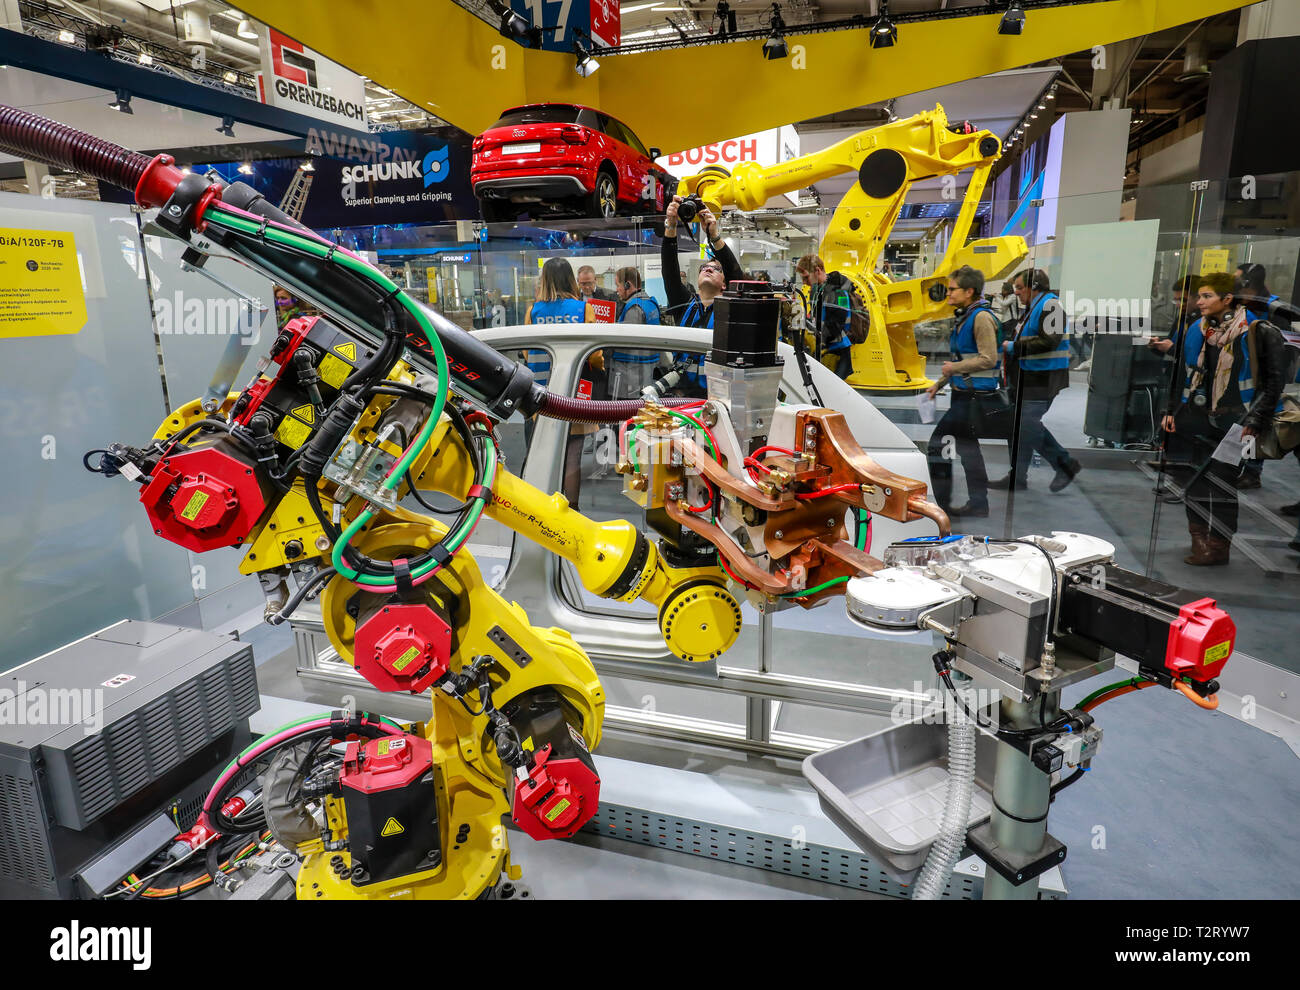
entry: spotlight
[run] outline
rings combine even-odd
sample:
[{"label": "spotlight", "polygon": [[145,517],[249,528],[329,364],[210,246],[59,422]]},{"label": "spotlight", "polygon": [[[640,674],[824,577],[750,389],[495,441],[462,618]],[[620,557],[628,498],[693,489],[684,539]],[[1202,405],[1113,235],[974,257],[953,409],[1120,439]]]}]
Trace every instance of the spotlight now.
[{"label": "spotlight", "polygon": [[130,104],[131,99],[131,95],[126,89],[116,89],[114,102],[108,104],[108,108],[127,114],[134,114]]},{"label": "spotlight", "polygon": [[58,40],[61,42],[69,44],[75,43],[76,37],[72,31],[64,29],[59,31]]},{"label": "spotlight", "polygon": [[1013,0],[1001,19],[998,29],[999,35],[1019,35],[1023,33],[1026,17],[1025,12],[1018,0]]},{"label": "spotlight", "polygon": [[897,28],[888,16],[888,5],[886,0],[882,0],[880,7],[880,14],[869,31],[870,47],[874,49],[892,47],[897,42]]},{"label": "spotlight", "polygon": [[780,15],[779,5],[773,2],[771,20],[771,33],[764,43],[762,49],[763,57],[768,60],[781,59],[788,57],[788,48],[784,38],[785,25]]},{"label": "spotlight", "polygon": [[533,33],[529,23],[522,15],[508,7],[504,7],[501,13],[498,29],[500,35],[518,42],[527,46],[531,42]]},{"label": "spotlight", "polygon": [[233,127],[234,121],[233,117],[227,116],[223,117],[221,126],[214,130],[228,137],[235,137],[235,133]]},{"label": "spotlight", "polygon": [[223,73],[223,80],[230,84],[236,84],[238,81],[238,75],[233,71],[227,71]]},{"label": "spotlight", "polygon": [[314,165],[310,159],[304,161],[300,167],[300,170],[305,173],[310,173],[315,172]]},{"label": "spotlight", "polygon": [[236,32],[238,37],[251,40],[255,40],[259,37],[250,19],[245,18],[240,20]]},{"label": "spotlight", "polygon": [[1052,100],[1056,99],[1056,91],[1055,86],[1046,93],[1046,100]]},{"label": "spotlight", "polygon": [[599,67],[598,61],[592,57],[593,45],[590,36],[578,29],[575,33],[574,47],[573,51],[576,59],[575,70],[580,77],[586,78],[595,73]]},{"label": "spotlight", "polygon": [[138,56],[137,60],[138,64],[146,66],[152,65],[154,60],[151,55],[146,52],[141,51]]},{"label": "spotlight", "polygon": [[737,33],[737,22],[736,13],[731,10],[727,0],[719,0],[715,13],[714,18],[719,21],[719,27],[718,34],[720,38]]},{"label": "spotlight", "polygon": [[1046,110],[1046,104],[1044,101],[1040,101],[1036,106],[1036,109],[1041,110]]},{"label": "spotlight", "polygon": [[254,170],[250,163],[244,162],[236,169],[240,174],[249,175],[253,174]]}]

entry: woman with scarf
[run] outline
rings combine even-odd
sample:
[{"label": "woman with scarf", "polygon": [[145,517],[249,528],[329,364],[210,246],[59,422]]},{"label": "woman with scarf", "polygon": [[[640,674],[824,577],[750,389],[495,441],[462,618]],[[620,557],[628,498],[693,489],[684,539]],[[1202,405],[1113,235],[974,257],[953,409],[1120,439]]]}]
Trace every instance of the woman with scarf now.
[{"label": "woman with scarf", "polygon": [[1266,321],[1253,319],[1247,308],[1234,297],[1234,279],[1226,272],[1200,276],[1196,303],[1202,317],[1189,327],[1183,339],[1184,389],[1161,422],[1172,444],[1183,446],[1187,460],[1198,465],[1209,462],[1209,467],[1184,495],[1193,551],[1183,560],[1194,567],[1228,564],[1231,540],[1238,527],[1238,498],[1234,483],[1240,464],[1210,459],[1231,427],[1241,424],[1243,443],[1263,432],[1280,404],[1284,382],[1284,341],[1278,328]]}]

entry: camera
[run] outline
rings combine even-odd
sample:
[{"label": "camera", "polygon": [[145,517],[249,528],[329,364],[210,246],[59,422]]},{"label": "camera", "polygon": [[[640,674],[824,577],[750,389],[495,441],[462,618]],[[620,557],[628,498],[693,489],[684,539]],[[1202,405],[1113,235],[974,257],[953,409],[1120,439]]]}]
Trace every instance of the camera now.
[{"label": "camera", "polygon": [[678,217],[681,222],[688,224],[694,222],[698,213],[707,207],[704,201],[696,194],[690,194],[678,206]]}]

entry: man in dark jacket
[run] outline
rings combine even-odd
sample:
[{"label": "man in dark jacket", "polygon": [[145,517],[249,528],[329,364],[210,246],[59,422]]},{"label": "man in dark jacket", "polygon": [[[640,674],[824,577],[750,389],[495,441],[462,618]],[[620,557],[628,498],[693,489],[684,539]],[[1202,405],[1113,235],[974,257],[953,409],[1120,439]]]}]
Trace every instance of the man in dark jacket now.
[{"label": "man in dark jacket", "polygon": [[[721,237],[717,218],[706,208],[700,209],[698,215],[700,225],[713,252],[713,257],[700,268],[697,281],[698,295],[693,296],[683,283],[679,262],[677,241],[678,209],[683,197],[674,196],[666,211],[664,235],[661,247],[662,276],[669,304],[667,312],[676,319],[677,326],[713,328],[713,303],[732,280],[743,280],[745,276],[734,255]],[[696,355],[682,352],[675,355],[677,359],[689,358],[691,362],[686,374],[690,393],[701,395],[707,394],[703,371],[704,353]]]}]

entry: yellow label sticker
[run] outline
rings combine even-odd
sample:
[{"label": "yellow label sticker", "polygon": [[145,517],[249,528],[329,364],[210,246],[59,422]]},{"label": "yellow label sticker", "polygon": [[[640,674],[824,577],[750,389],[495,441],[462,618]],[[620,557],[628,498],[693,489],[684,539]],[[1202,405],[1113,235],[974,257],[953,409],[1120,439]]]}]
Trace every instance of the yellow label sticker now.
[{"label": "yellow label sticker", "polygon": [[309,404],[305,404],[291,409],[291,414],[297,417],[310,425],[315,424],[315,411],[313,406]]},{"label": "yellow label sticker", "polygon": [[421,652],[418,647],[413,646],[407,649],[393,664],[392,667],[396,672],[401,673],[415,658],[419,656]]},{"label": "yellow label sticker", "polygon": [[318,372],[322,381],[335,389],[339,389],[349,374],[353,371],[353,367],[334,355],[328,353],[322,360],[318,367]]},{"label": "yellow label sticker", "polygon": [[276,437],[284,444],[293,449],[299,449],[311,435],[311,428],[292,416],[284,416],[276,431]]},{"label": "yellow label sticker", "polygon": [[566,799],[562,798],[550,811],[546,812],[544,816],[548,822],[554,822],[564,811],[570,807],[570,802]]},{"label": "yellow label sticker", "polygon": [[1230,272],[1230,249],[1207,248],[1202,250],[1200,275],[1217,272]]},{"label": "yellow label sticker", "polygon": [[182,518],[193,521],[202,509],[209,497],[207,493],[201,491],[197,491],[191,496],[181,514]]},{"label": "yellow label sticker", "polygon": [[334,348],[335,352],[352,363],[356,361],[356,344],[352,342],[341,344]]},{"label": "yellow label sticker", "polygon": [[381,739],[377,745],[377,755],[387,755],[389,751],[390,745],[388,739]]},{"label": "yellow label sticker", "polygon": [[405,831],[403,827],[394,817],[390,817],[383,827],[380,833],[382,837],[386,837],[401,834]]},{"label": "yellow label sticker", "polygon": [[522,742],[521,747],[526,750],[531,751],[534,749],[533,739],[532,739],[531,735]]},{"label": "yellow label sticker", "polygon": [[1231,650],[1231,641],[1224,641],[1206,650],[1202,663],[1208,664],[1216,662],[1227,657]]},{"label": "yellow label sticker", "polygon": [[87,325],[87,312],[81,272],[74,235],[69,231],[37,230],[0,227],[0,338],[77,334]]}]

